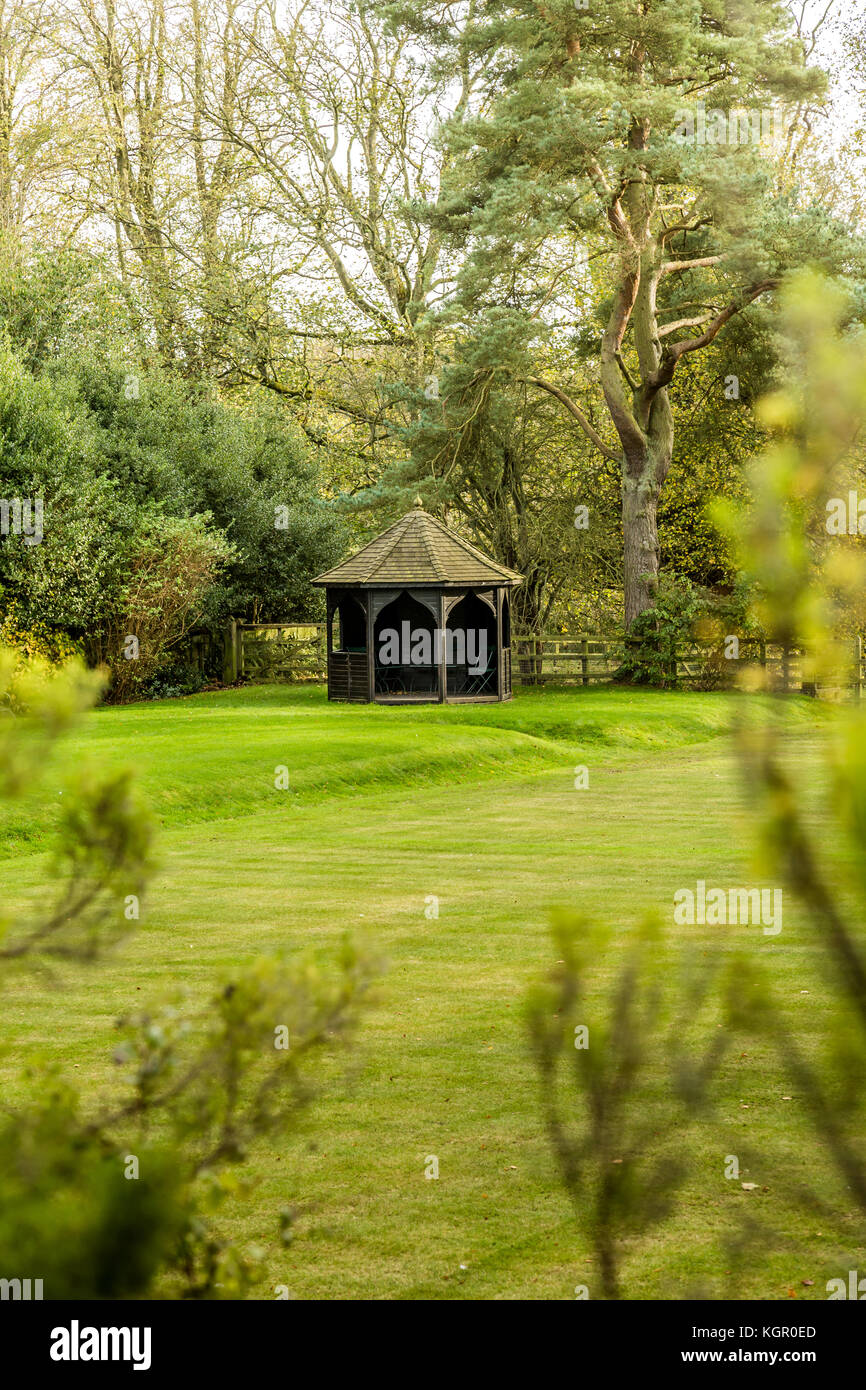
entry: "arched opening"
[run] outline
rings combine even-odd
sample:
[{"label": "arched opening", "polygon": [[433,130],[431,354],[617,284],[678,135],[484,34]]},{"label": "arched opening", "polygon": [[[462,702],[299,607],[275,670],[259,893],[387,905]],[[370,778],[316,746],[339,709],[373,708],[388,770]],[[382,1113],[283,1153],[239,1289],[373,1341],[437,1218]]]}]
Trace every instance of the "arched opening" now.
[{"label": "arched opening", "polygon": [[502,644],[503,650],[510,648],[511,642],[511,632],[510,605],[507,591],[502,598]]},{"label": "arched opening", "polygon": [[366,652],[366,615],[359,601],[350,595],[342,596],[334,609],[332,619],[332,652],[341,652],[362,653]]},{"label": "arched opening", "polygon": [[447,693],[449,697],[497,695],[497,628],[495,615],[489,606],[473,593],[469,593],[457,603],[449,615],[445,639],[445,648],[447,667]]},{"label": "arched opening", "polygon": [[433,613],[404,590],[382,610],[376,619],[374,628],[375,678],[375,695],[384,697],[434,699],[439,695],[439,671],[437,657],[436,624]]}]

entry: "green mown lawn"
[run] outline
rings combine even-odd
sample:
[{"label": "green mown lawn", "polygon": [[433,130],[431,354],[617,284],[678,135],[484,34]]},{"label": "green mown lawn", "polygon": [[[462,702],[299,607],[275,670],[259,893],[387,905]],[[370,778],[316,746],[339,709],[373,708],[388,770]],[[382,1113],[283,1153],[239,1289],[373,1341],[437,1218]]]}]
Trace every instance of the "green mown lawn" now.
[{"label": "green mown lawn", "polygon": [[[320,688],[263,687],[93,713],[70,739],[41,799],[35,797],[4,825],[4,882],[13,896],[37,895],[48,871],[45,846],[67,765],[133,766],[160,823],[160,865],[137,933],[94,975],[76,974],[63,994],[50,993],[37,977],[18,983],[4,996],[5,1091],[18,1095],[17,1064],[28,1050],[57,1058],[95,1096],[112,1085],[112,1021],[119,1013],[180,986],[197,995],[237,964],[267,951],[334,948],[347,928],[386,961],[386,971],[361,1029],[351,1084],[329,1085],[291,1142],[255,1153],[258,1189],[228,1213],[237,1234],[274,1249],[262,1295],[285,1283],[295,1298],[569,1298],[595,1275],[543,1136],[522,1011],[527,988],[553,962],[547,912],[559,903],[625,928],[653,907],[671,924],[673,892],[702,878],[722,886],[753,884],[748,818],[728,737],[732,702],[722,694],[662,694],[599,689],[526,693],[505,707],[387,708],[328,705]],[[623,1274],[627,1297],[682,1297],[697,1286],[714,1296],[826,1298],[825,1281],[856,1266],[859,1244],[854,1214],[812,1216],[792,1199],[793,1186],[804,1175],[826,1195],[836,1194],[798,1097],[763,1044],[737,1049],[724,1068],[719,1126],[698,1125],[682,1138],[692,1166],[681,1204],[665,1225],[630,1239]],[[821,1035],[826,1002],[807,926],[787,898],[783,933],[772,940],[755,928],[671,927],[707,953],[740,942],[770,961],[778,995],[808,1051]],[[780,707],[815,818],[822,816],[821,743],[830,735],[834,711],[799,698]],[[770,1236],[733,1289],[723,1238],[738,1226],[748,1201],[759,1207]],[[724,1157],[738,1141],[756,1155],[740,1178],[758,1183],[755,1193],[723,1177]],[[294,1244],[285,1252],[274,1241],[277,1211],[296,1202],[305,1206]],[[439,1158],[439,1181],[424,1178],[427,1155]],[[573,787],[578,764],[589,768],[588,790]],[[439,898],[439,919],[424,917],[429,894]],[[289,790],[275,789],[275,770],[288,768]]]}]

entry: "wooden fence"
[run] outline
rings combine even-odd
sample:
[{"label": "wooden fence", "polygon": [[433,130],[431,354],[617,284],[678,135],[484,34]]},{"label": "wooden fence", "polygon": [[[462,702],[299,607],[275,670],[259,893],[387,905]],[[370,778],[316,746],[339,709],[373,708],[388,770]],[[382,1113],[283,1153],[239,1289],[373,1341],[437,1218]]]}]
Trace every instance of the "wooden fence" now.
[{"label": "wooden fence", "polygon": [[271,681],[325,681],[327,671],[326,624],[248,624],[231,621],[227,626],[224,637],[223,678],[228,684],[242,678],[254,682]]},{"label": "wooden fence", "polygon": [[[326,681],[326,624],[237,623],[233,621],[225,627],[221,664],[223,682],[231,684],[240,679],[256,682]],[[588,686],[612,682],[622,667],[627,652],[628,638],[586,633],[553,633],[540,636],[517,632],[512,643],[513,685],[536,686],[547,684]],[[748,638],[740,638],[736,660],[726,655],[723,647],[691,643],[682,647],[666,675],[682,687],[699,689],[722,688],[733,684],[736,671],[749,664],[769,672],[773,688],[792,692],[804,689],[803,652]],[[821,688],[822,695],[860,699],[866,680],[862,638],[853,639],[849,676],[837,688]],[[208,659],[206,643],[195,649],[194,659],[203,670]],[[210,650],[210,665],[214,666],[214,652]]]},{"label": "wooden fence", "polygon": [[[513,642],[514,683],[522,685],[560,684],[586,686],[613,681],[625,662],[630,642],[624,635],[613,638],[588,634],[552,634],[541,636],[518,633]],[[724,688],[733,685],[736,671],[752,665],[770,673],[770,685],[777,690],[795,692],[806,688],[802,649],[785,647],[752,638],[738,638],[736,655],[726,653],[726,645],[693,643],[683,645],[665,673],[668,679],[681,687],[701,689]],[[866,677],[862,637],[852,639],[849,670],[840,686],[820,688],[822,694],[841,696],[847,694],[860,701]]]},{"label": "wooden fence", "polygon": [[[542,635],[516,634],[513,643],[514,684],[535,686],[546,684],[589,686],[613,681],[626,660],[631,640],[621,635],[614,638],[588,634],[556,634]],[[702,689],[725,688],[734,684],[735,673],[745,666],[753,666],[769,673],[772,688],[790,693],[807,689],[804,671],[804,652],[798,648],[786,648],[754,638],[737,638],[736,655],[726,652],[726,644],[685,643],[665,671],[666,678],[680,687]],[[839,686],[821,688],[821,693],[831,696],[852,695],[859,703],[866,680],[862,637],[852,639],[849,669]]]}]

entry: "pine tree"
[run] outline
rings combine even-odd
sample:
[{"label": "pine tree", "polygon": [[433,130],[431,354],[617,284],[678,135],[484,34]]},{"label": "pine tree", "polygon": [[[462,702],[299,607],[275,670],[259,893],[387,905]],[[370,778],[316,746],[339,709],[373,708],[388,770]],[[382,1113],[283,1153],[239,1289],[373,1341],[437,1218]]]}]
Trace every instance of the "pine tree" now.
[{"label": "pine tree", "polygon": [[[675,422],[670,389],[682,362],[712,345],[730,321],[776,289],[788,268],[808,260],[861,280],[862,250],[828,215],[803,203],[797,191],[776,192],[774,173],[786,108],[820,97],[826,77],[808,63],[781,0],[575,0],[486,0],[468,7],[431,7],[426,0],[387,5],[392,25],[415,28],[457,76],[472,69],[475,117],[443,133],[453,146],[448,175],[430,217],[449,233],[465,258],[447,317],[476,341],[477,387],[502,372],[552,396],[567,410],[603,457],[621,468],[626,624],[652,606],[659,567],[658,503],[674,454]],[[553,305],[564,284],[573,301],[586,293],[592,306],[576,305],[584,325],[572,337],[577,355],[591,339],[608,419],[600,423],[562,388],[532,371],[532,338],[555,332]],[[590,260],[581,283],[557,278],[557,265],[577,252]]]}]

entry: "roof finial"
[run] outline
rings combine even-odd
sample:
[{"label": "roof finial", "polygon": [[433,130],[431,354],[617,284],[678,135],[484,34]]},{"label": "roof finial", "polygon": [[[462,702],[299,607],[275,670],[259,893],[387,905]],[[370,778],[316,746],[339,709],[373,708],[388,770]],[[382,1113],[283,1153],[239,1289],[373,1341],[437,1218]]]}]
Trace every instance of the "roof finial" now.
[{"label": "roof finial", "polygon": [[417,495],[414,501],[414,507],[417,509],[423,509],[424,505],[423,500],[420,495]]}]

